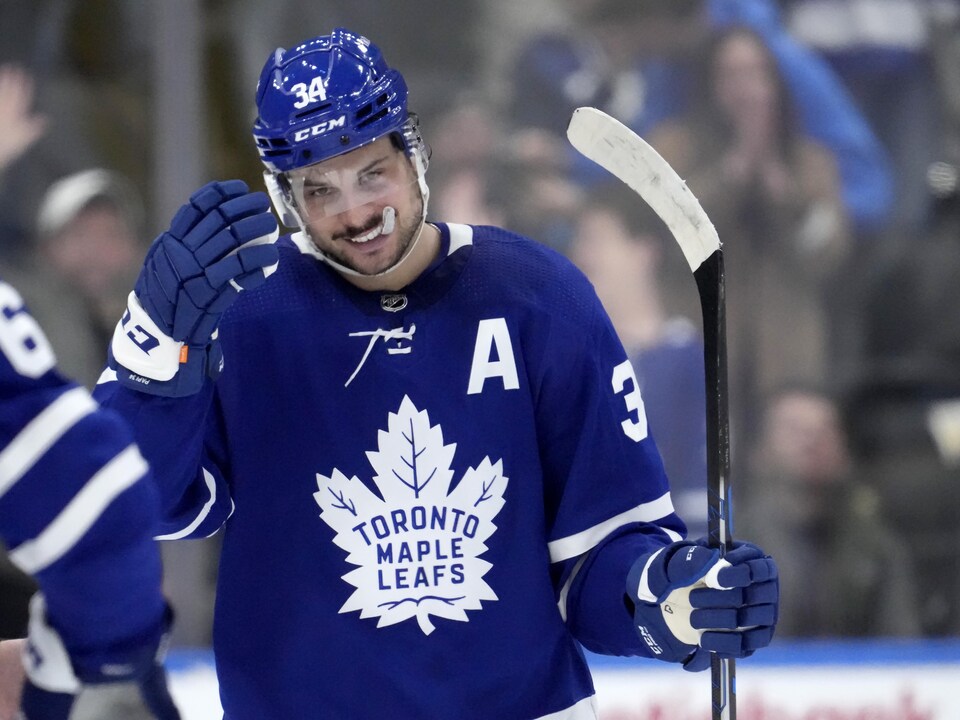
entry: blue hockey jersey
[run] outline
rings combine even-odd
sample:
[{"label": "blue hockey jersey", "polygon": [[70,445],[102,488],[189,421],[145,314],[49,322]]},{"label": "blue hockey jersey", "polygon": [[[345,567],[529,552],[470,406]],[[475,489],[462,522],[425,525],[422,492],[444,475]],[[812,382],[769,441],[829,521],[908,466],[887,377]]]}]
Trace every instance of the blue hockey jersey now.
[{"label": "blue hockey jersey", "polygon": [[499,229],[441,224],[441,258],[402,292],[361,292],[316,257],[303,234],[280,239],[280,268],[263,287],[240,296],[219,325],[225,366],[219,379],[188,399],[150,396],[106,381],[97,396],[130,419],[164,496],[166,538],[198,537],[225,527],[215,615],[214,647],[225,717],[231,720],[282,718],[595,718],[592,682],[580,648],[627,655],[645,653],[623,601],[626,572],[637,557],[682,536],[658,453],[647,429],[643,405],[631,365],[588,281],[571,263],[547,248]]},{"label": "blue hockey jersey", "polygon": [[54,355],[43,332],[26,309],[18,292],[0,279],[0,535],[14,563],[37,578],[46,599],[47,619],[58,631],[76,666],[95,670],[105,663],[119,662],[140,645],[155,647],[165,627],[159,552],[151,536],[158,518],[158,500],[148,479],[148,469],[127,428],[114,413],[99,408],[87,391],[57,374]]}]

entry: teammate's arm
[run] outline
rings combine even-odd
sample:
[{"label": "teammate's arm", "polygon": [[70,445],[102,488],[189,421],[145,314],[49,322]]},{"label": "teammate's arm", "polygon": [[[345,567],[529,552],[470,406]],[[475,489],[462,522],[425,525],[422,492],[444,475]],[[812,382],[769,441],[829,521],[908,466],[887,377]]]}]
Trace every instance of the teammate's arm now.
[{"label": "teammate's arm", "polygon": [[[162,594],[160,557],[152,535],[157,519],[157,502],[145,463],[127,428],[116,415],[99,407],[86,390],[58,375],[48,341],[13,287],[0,280],[0,536],[14,565],[37,578],[41,591],[32,600],[29,636],[23,657],[28,682],[22,699],[26,718],[65,718],[81,685],[135,680],[152,689],[164,688],[160,652],[171,618]],[[171,703],[162,717],[177,717]]]}]

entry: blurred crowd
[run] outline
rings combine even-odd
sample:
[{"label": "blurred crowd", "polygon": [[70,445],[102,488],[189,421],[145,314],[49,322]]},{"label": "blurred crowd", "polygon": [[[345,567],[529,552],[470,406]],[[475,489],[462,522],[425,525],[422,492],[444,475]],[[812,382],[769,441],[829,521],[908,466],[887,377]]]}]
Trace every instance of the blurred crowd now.
[{"label": "blurred crowd", "polygon": [[[159,168],[202,162],[197,181],[238,176],[260,187],[259,162],[249,135],[259,66],[274,48],[343,25],[372,37],[405,76],[432,154],[430,216],[438,220],[499,225],[528,235],[571,257],[591,279],[637,368],[652,431],[670,473],[676,507],[696,536],[705,532],[705,429],[699,304],[692,276],[667,229],[636,196],[570,149],[564,134],[572,109],[585,104],[606,110],[645,137],[687,181],[718,229],[725,251],[735,533],[771,550],[783,569],[783,637],[960,636],[960,0],[916,0],[420,0],[415,7],[371,0],[165,0],[163,13],[183,13],[176,40],[193,37],[199,66],[171,77],[155,59],[176,23],[154,21],[155,4],[129,0],[5,0],[0,3],[0,274],[18,286],[53,342],[63,369],[89,386],[97,381],[108,343],[148,243],[169,222],[164,197],[186,198],[196,187],[175,186]],[[176,643],[208,644],[217,544],[212,540],[165,548],[168,590],[180,617]],[[0,565],[5,603],[30,592],[29,582]],[[192,116],[166,102],[171,89],[195,89]],[[173,120],[194,130],[162,145],[151,139]],[[6,609],[0,637],[23,618]]]}]

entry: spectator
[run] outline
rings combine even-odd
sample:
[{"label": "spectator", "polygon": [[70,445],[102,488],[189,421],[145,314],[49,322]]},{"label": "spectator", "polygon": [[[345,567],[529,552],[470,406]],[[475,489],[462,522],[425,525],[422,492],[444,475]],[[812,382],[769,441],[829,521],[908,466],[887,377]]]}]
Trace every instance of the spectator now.
[{"label": "spectator", "polygon": [[567,30],[552,30],[529,38],[516,60],[511,116],[515,123],[560,132],[564,130],[572,110],[581,105],[592,105],[614,115],[643,135],[660,120],[682,111],[685,104],[686,56],[703,37],[706,27],[699,21],[700,3],[695,0],[571,0],[566,3],[570,21]]},{"label": "spectator", "polygon": [[492,108],[482,98],[470,96],[456,101],[438,120],[431,146],[436,161],[432,163],[431,174],[440,179],[434,184],[430,205],[430,214],[440,217],[458,216],[473,224],[498,225],[503,223],[503,209],[496,199],[494,174],[502,167],[498,159],[501,154],[499,143],[502,131],[494,119]]},{"label": "spectator", "polygon": [[882,517],[878,495],[858,478],[852,462],[837,403],[825,392],[809,386],[791,385],[774,392],[766,402],[759,447],[753,462],[752,476],[738,497],[738,530],[780,551],[783,562],[783,613],[780,626],[785,637],[849,637],[917,635],[919,628],[912,562],[903,542]]},{"label": "spectator", "polygon": [[565,139],[549,130],[526,128],[512,132],[505,153],[508,159],[500,168],[500,180],[492,194],[494,205],[504,208],[505,224],[516,231],[534,236],[541,242],[563,253],[568,251],[582,199],[584,193],[571,176],[568,147]]},{"label": "spectator", "polygon": [[846,254],[849,240],[836,166],[829,152],[796,131],[792,107],[773,58],[756,35],[744,27],[718,32],[700,62],[698,102],[682,120],[661,124],[650,140],[690,185],[718,229],[726,254],[732,433],[747,438],[755,436],[757,403],[764,393],[795,376],[814,382],[824,379],[829,358],[825,287]]},{"label": "spectator", "polygon": [[[0,190],[10,182],[5,173],[9,167],[28,151],[44,134],[48,124],[46,118],[33,109],[34,84],[32,76],[20,67],[3,63],[0,67]],[[13,220],[0,210],[0,258],[13,254],[12,247],[20,243],[19,233]]]},{"label": "spectator", "polygon": [[860,0],[855,3],[844,0],[789,0],[785,5],[785,24],[793,35],[823,56],[838,75],[890,155],[895,175],[892,221],[907,231],[920,231],[928,220],[924,175],[928,165],[936,159],[942,134],[943,104],[937,84],[931,38],[937,24],[956,22],[960,9],[953,0]]},{"label": "spectator", "polygon": [[591,195],[581,212],[569,253],[594,285],[635,368],[651,430],[670,480],[674,505],[693,535],[706,535],[707,529],[705,388],[703,346],[698,327],[677,309],[697,312],[695,284],[678,248],[673,247],[672,238],[664,248],[669,232],[655,214],[624,186],[619,183],[611,187],[603,186]]},{"label": "spectator", "polygon": [[936,165],[931,174],[934,192],[931,204],[932,225],[929,233],[891,246],[893,251],[873,268],[865,284],[862,307],[862,353],[846,399],[854,448],[882,501],[887,514],[908,543],[917,563],[923,633],[932,636],[960,634],[960,531],[956,520],[960,510],[960,452],[955,439],[960,433],[960,326],[956,312],[960,299],[960,161],[956,159]]},{"label": "spectator", "polygon": [[[798,130],[829,149],[838,164],[844,206],[858,237],[870,237],[887,221],[893,197],[891,172],[886,154],[864,118],[827,62],[798,42],[782,27],[776,5],[769,0],[643,0],[572,0],[568,4],[571,20],[566,31],[554,29],[530,37],[517,57],[511,114],[514,123],[562,132],[575,106],[591,105],[607,111],[645,137],[661,122],[681,115],[697,97],[692,58],[711,33],[722,28],[745,25],[756,31],[773,56],[799,114]],[[578,179],[586,183],[596,182],[599,175],[592,163],[575,166]]]},{"label": "spectator", "polygon": [[62,178],[51,186],[42,200],[37,223],[36,254],[21,263],[4,268],[5,276],[13,278],[38,319],[49,331],[64,372],[91,388],[105,365],[104,347],[112,336],[118,309],[121,313],[127,298],[125,289],[136,272],[136,260],[141,252],[139,237],[142,215],[139,198],[129,182],[117,174],[103,169],[91,169]]},{"label": "spectator", "polygon": [[33,91],[33,77],[21,68],[11,65],[0,65],[0,127],[3,131],[0,135],[0,172],[5,169],[28,150],[45,132],[47,123],[45,118],[32,110]]},{"label": "spectator", "polygon": [[783,26],[777,4],[771,0],[705,0],[710,24],[715,28],[748,27],[760,37],[774,58],[797,111],[803,133],[830,150],[836,160],[842,187],[842,199],[858,238],[871,238],[887,224],[893,200],[893,178],[888,156],[872,128],[833,69],[814,51],[796,40]]}]

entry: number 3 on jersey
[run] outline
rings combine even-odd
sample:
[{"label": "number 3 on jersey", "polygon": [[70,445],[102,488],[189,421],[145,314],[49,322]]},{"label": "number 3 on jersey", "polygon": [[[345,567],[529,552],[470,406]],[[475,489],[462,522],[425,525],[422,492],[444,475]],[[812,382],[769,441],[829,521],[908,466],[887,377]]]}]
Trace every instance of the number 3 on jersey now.
[{"label": "number 3 on jersey", "polygon": [[32,378],[39,377],[54,367],[55,358],[52,348],[36,321],[27,313],[21,296],[13,287],[0,280],[0,349],[15,370],[22,375]]},{"label": "number 3 on jersey", "polygon": [[612,385],[614,393],[619,394],[624,393],[623,398],[628,412],[630,416],[620,424],[626,436],[638,443],[648,436],[646,413],[633,366],[629,360],[626,360],[614,368],[612,378]]}]

